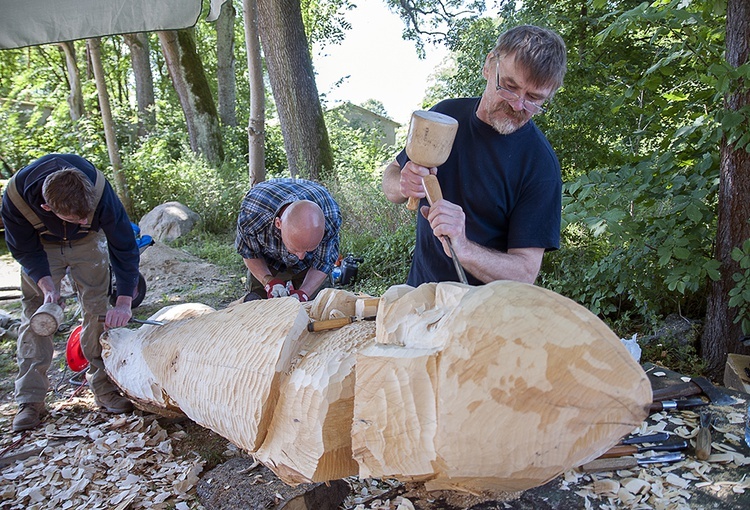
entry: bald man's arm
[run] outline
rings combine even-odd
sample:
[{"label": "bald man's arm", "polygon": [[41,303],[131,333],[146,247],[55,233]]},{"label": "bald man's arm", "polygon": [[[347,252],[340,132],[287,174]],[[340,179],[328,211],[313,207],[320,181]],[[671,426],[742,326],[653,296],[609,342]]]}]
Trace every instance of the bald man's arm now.
[{"label": "bald man's arm", "polygon": [[264,287],[273,277],[269,268],[265,260],[263,259],[243,259],[245,265],[251,273]]},{"label": "bald man's arm", "polygon": [[311,267],[306,274],[302,284],[299,290],[301,290],[308,296],[310,296],[316,292],[329,276],[327,274],[315,268]]}]

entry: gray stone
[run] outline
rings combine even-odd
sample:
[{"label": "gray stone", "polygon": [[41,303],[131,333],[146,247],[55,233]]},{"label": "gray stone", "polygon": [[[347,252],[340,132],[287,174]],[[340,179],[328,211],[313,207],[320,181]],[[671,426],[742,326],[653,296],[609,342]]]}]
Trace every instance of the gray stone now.
[{"label": "gray stone", "polygon": [[148,213],[140,220],[139,225],[142,235],[150,235],[156,240],[161,242],[172,241],[190,232],[200,220],[200,216],[179,202],[167,202],[156,207]]}]

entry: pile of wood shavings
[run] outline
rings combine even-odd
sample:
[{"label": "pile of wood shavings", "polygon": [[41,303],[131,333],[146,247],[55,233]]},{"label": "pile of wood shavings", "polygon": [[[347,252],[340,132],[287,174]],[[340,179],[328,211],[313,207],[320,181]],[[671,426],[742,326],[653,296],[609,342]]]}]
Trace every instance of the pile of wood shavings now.
[{"label": "pile of wood shavings", "polygon": [[[564,474],[563,489],[574,490],[576,494],[584,499],[584,508],[613,509],[625,508],[636,509],[648,509],[690,510],[691,488],[709,492],[718,497],[724,492],[743,493],[750,488],[750,479],[746,472],[734,480],[727,480],[728,473],[742,473],[741,467],[750,465],[750,458],[737,451],[744,432],[744,415],[729,408],[722,410],[727,419],[713,425],[712,453],[705,462],[689,456],[679,463],[645,466],[630,470],[619,470],[615,472],[585,473],[570,470]],[[691,411],[683,411],[679,413],[656,413],[635,432],[640,435],[662,432],[673,427],[672,434],[691,441],[694,447],[698,428],[699,415]]]},{"label": "pile of wood shavings", "polygon": [[[43,428],[36,429],[18,447],[7,452],[4,457],[34,450],[35,454],[0,468],[0,498],[3,509],[112,509],[117,510],[145,508],[186,510],[200,507],[196,499],[194,488],[203,469],[203,461],[197,457],[188,460],[175,458],[171,445],[185,435],[182,430],[169,435],[160,425],[153,414],[142,416],[140,412],[124,415],[108,415],[94,410],[76,417],[74,407],[93,407],[93,398],[68,400],[64,405],[55,405]],[[10,438],[4,438],[0,451],[22,436],[17,434]],[[14,410],[0,409],[4,416],[12,415]]]},{"label": "pile of wood shavings", "polygon": [[390,479],[376,479],[372,478],[362,479],[355,477],[349,477],[347,480],[351,488],[351,492],[344,502],[343,507],[348,510],[414,510],[414,505],[408,498],[395,494],[402,491],[402,486],[399,481]]}]

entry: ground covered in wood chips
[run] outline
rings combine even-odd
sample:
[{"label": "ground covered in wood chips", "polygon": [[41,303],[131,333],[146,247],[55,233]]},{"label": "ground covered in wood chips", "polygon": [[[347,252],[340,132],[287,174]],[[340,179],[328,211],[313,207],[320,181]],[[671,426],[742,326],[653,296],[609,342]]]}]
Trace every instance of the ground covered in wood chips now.
[{"label": "ground covered in wood chips", "polygon": [[[315,509],[336,508],[360,510],[557,509],[725,509],[750,508],[750,451],[742,441],[743,404],[715,411],[713,456],[706,461],[698,461],[690,448],[681,463],[601,473],[570,471],[543,486],[521,493],[494,495],[425,492],[419,484],[402,484],[394,480],[351,478],[333,483],[290,488],[281,483],[272,473],[218,435],[185,418],[168,419],[140,411],[121,415],[104,414],[95,407],[90,391],[64,363],[64,349],[68,333],[76,324],[73,302],[68,308],[69,328],[55,337],[56,355],[50,371],[51,388],[47,401],[50,414],[38,429],[21,434],[11,432],[11,422],[17,408],[12,395],[15,370],[4,370],[0,382],[0,510],[21,509],[202,509],[259,508]],[[147,297],[135,315],[144,319],[165,305],[187,302],[202,302],[221,309],[242,294],[238,275],[226,275],[204,261],[158,243],[144,252],[140,269],[148,283]],[[637,432],[641,434],[664,430],[693,443],[697,428],[697,413],[686,411],[675,413],[656,413]],[[8,257],[0,257],[0,287],[17,285],[18,268]],[[0,328],[4,346],[13,345],[13,320]],[[6,300],[0,306],[14,320],[19,316],[18,301]],[[314,492],[319,499],[302,500]]]}]

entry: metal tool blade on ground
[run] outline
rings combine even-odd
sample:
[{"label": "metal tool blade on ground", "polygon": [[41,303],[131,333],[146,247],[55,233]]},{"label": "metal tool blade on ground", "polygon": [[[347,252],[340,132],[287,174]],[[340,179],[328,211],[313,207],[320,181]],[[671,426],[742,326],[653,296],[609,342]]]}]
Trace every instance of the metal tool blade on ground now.
[{"label": "metal tool blade on ground", "polygon": [[661,411],[680,410],[704,406],[708,405],[710,403],[700,398],[687,398],[689,399],[666,400],[654,402],[649,406],[649,412],[652,413]]},{"label": "metal tool blade on ground", "polygon": [[[132,318],[130,318],[128,322],[131,323],[145,325],[149,325],[162,326],[166,324],[165,322],[152,320]],[[98,318],[98,322],[105,322],[106,316],[101,314]]]},{"label": "metal tool blade on ground", "polygon": [[693,378],[688,382],[675,384],[653,390],[653,400],[658,401],[690,396],[702,393],[706,395],[712,404],[721,405],[733,405],[737,403],[733,397],[712,384],[706,377],[701,376]]},{"label": "metal tool blade on ground", "polygon": [[627,445],[647,443],[654,443],[661,442],[665,441],[669,439],[669,434],[665,432],[658,433],[646,435],[634,436],[622,440],[621,444]]},{"label": "metal tool blade on ground", "polygon": [[585,472],[612,471],[622,469],[629,469],[643,465],[650,464],[678,462],[685,459],[684,453],[676,452],[667,453],[667,454],[641,458],[629,457],[625,457],[598,459],[590,462],[581,466],[580,469]]},{"label": "metal tool blade on ground", "polygon": [[[438,181],[436,175],[430,175],[423,177],[423,184],[428,202],[431,205],[442,198],[442,192]],[[450,252],[451,256],[459,281],[464,284],[468,285],[468,281],[465,273],[460,263],[452,246],[450,238],[446,236],[442,236],[446,243]]]},{"label": "metal tool blade on ground", "polygon": [[684,440],[668,442],[644,446],[632,445],[617,445],[611,448],[600,456],[599,458],[606,458],[621,457],[649,451],[658,451],[663,452],[668,451],[670,452],[683,450],[688,447],[688,443]]}]

